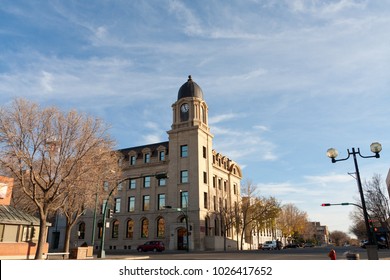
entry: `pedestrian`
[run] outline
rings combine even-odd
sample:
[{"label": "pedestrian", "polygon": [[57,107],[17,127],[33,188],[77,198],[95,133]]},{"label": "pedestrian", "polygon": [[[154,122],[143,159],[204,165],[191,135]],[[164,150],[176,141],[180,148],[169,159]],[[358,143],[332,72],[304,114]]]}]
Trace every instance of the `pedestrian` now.
[{"label": "pedestrian", "polygon": [[336,260],[336,253],[334,249],[332,248],[329,253],[328,255],[331,261],[332,260]]},{"label": "pedestrian", "polygon": [[282,246],[282,242],[278,240],[276,241],[277,245],[277,249],[280,250],[281,250]]}]

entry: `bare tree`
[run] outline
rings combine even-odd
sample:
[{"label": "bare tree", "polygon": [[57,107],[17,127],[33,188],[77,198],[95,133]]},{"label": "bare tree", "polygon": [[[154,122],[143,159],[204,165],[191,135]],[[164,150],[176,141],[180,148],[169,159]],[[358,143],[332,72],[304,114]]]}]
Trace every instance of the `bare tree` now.
[{"label": "bare tree", "polygon": [[[35,259],[41,259],[47,234],[47,219],[49,215],[68,203],[69,196],[73,189],[80,187],[81,177],[85,175],[84,165],[93,168],[88,161],[101,149],[112,148],[114,144],[107,132],[107,127],[101,121],[74,111],[64,113],[54,107],[41,108],[36,104],[23,99],[18,99],[10,106],[0,108],[0,162],[8,171],[26,195],[36,205],[40,220],[40,226],[37,249]],[[86,189],[96,184],[91,184],[82,186]],[[93,177],[88,179],[93,181]]]},{"label": "bare tree", "polygon": [[390,216],[389,199],[385,194],[386,190],[383,186],[383,182],[381,177],[379,174],[375,174],[370,181],[365,182],[364,187],[366,204],[367,210],[370,214],[372,221],[374,227],[380,226],[381,229],[385,229],[383,233],[387,235],[386,238],[389,246],[390,236]]},{"label": "bare tree", "polygon": [[272,226],[272,223],[276,218],[280,211],[280,203],[273,197],[265,198],[267,197],[261,197],[255,194],[255,188],[249,180],[242,189],[242,194],[241,211],[242,217],[241,246],[241,250],[243,249],[243,245],[244,235],[258,229],[256,229],[256,225],[263,225],[266,223]]},{"label": "bare tree", "polygon": [[73,180],[69,180],[73,186],[69,186],[67,189],[67,201],[59,210],[66,218],[66,227],[64,245],[64,251],[68,253],[70,248],[71,230],[81,216],[84,214],[87,209],[93,209],[98,201],[101,202],[106,192],[104,189],[104,183],[109,183],[113,189],[117,184],[117,181],[121,173],[120,167],[118,163],[119,158],[119,154],[110,150],[110,146],[103,150],[101,146],[96,153],[90,153],[91,158],[87,157],[83,160],[84,164],[78,168],[74,175],[76,178]]}]

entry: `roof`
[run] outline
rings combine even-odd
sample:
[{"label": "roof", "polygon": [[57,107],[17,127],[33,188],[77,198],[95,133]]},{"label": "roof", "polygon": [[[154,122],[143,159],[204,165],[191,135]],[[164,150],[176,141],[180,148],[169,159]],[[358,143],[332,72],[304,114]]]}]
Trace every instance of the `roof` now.
[{"label": "roof", "polygon": [[[142,145],[143,146],[130,147],[118,150],[120,152],[126,157],[130,151],[134,151],[138,154],[141,154],[143,149],[148,148],[152,151],[152,156],[154,152],[161,146],[165,147],[167,150],[169,149],[169,141],[165,141],[163,142],[156,143],[152,144]],[[167,152],[168,155],[168,151]]]},{"label": "roof", "polygon": [[11,206],[5,205],[0,205],[0,223],[3,224],[27,225],[36,225],[36,226],[40,225],[40,221],[39,218],[24,212],[15,208]]},{"label": "roof", "polygon": [[197,83],[195,83],[192,79],[191,75],[188,76],[188,81],[181,86],[178,93],[178,100],[182,99],[180,98],[191,97],[196,97],[202,99],[203,99],[203,94],[202,90]]}]

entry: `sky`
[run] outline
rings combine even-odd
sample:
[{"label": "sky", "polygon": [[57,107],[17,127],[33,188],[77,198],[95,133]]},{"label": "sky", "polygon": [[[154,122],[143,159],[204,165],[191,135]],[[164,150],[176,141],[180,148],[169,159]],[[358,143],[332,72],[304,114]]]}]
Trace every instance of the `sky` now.
[{"label": "sky", "polygon": [[347,149],[360,148],[362,155],[372,155],[369,144],[380,141],[383,148],[380,158],[357,158],[363,183],[377,173],[385,179],[390,167],[390,124],[389,120],[390,86],[390,0],[208,0],[112,1],[104,0],[84,1],[68,0],[38,1],[22,0],[12,1],[0,0],[0,106],[7,106],[16,98],[25,98],[44,106],[58,106],[64,111],[73,109],[102,119],[111,126],[110,133],[118,149],[169,140],[167,133],[172,123],[172,105],[177,99],[178,90],[187,80],[188,74],[201,87],[209,110],[209,125],[214,138],[214,149],[238,163],[243,169],[243,183],[252,182],[260,196],[274,196],[283,204],[293,203],[299,210],[307,212],[309,220],[327,225],[330,231],[340,230],[348,233],[351,225],[350,216],[353,206],[320,207],[322,203],[358,202],[359,194],[355,178],[347,173],[355,172],[353,159],[332,163],[326,155],[327,148],[338,148],[340,159],[348,156]]}]

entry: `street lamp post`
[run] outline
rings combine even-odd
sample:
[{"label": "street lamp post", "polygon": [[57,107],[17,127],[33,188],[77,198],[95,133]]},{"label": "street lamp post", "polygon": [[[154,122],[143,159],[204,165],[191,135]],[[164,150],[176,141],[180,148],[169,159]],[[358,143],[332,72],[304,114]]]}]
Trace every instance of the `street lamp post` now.
[{"label": "street lamp post", "polygon": [[370,229],[368,215],[364,197],[360,175],[357,160],[357,155],[363,158],[380,158],[379,152],[380,153],[382,149],[381,143],[375,142],[370,145],[371,151],[376,155],[370,156],[365,156],[361,155],[359,147],[356,151],[353,147],[352,152],[348,149],[348,155],[346,158],[335,160],[338,155],[338,151],[333,148],[327,149],[327,155],[331,160],[333,164],[339,161],[344,161],[350,158],[351,154],[353,156],[355,168],[356,176],[357,183],[360,195],[362,206],[363,213],[369,245],[365,247],[367,248],[368,259],[378,259],[378,254],[376,246]]},{"label": "street lamp post", "polygon": [[105,252],[104,248],[105,244],[105,233],[107,212],[109,200],[115,189],[121,183],[128,180],[132,180],[146,177],[153,176],[158,179],[164,179],[168,178],[167,174],[165,173],[157,173],[153,175],[147,175],[135,177],[131,177],[125,178],[117,182],[116,186],[112,188],[108,196],[105,204],[103,210],[103,220],[101,242],[100,246],[100,250],[97,257],[100,258],[105,258]]}]

